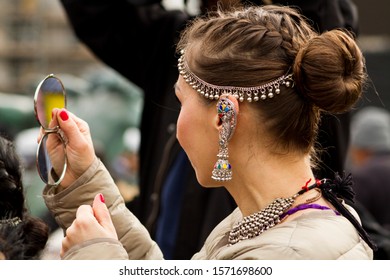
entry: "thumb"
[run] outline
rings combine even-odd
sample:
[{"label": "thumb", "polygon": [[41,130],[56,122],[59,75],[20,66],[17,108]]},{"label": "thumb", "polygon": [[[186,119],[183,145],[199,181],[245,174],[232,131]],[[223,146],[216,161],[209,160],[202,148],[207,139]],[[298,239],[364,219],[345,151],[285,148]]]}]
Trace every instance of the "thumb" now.
[{"label": "thumb", "polygon": [[54,111],[57,116],[57,121],[58,121],[62,131],[63,131],[68,139],[70,143],[78,142],[73,140],[73,139],[78,140],[76,139],[80,139],[81,134],[77,124],[70,116],[70,113],[65,109],[58,109]]},{"label": "thumb", "polygon": [[99,224],[106,230],[112,233],[115,233],[116,238],[117,236],[116,231],[111,218],[110,213],[105,203],[104,195],[100,193],[95,196],[92,207],[93,209],[94,215]]}]

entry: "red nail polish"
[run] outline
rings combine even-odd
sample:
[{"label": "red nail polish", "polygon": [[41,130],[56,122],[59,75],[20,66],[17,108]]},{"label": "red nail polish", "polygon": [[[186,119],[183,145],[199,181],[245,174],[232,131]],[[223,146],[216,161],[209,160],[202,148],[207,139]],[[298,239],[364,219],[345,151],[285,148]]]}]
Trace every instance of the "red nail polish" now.
[{"label": "red nail polish", "polygon": [[69,118],[69,117],[68,113],[64,110],[62,110],[59,115],[60,115],[60,117],[63,121],[67,121]]},{"label": "red nail polish", "polygon": [[102,203],[106,202],[105,201],[105,199],[103,195],[104,194],[100,194],[99,196]]}]

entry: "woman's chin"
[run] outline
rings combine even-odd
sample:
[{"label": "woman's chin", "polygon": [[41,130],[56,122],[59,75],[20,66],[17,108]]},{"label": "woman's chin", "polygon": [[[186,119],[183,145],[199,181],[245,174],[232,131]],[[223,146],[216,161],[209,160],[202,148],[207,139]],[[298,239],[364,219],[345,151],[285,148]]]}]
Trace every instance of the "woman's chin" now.
[{"label": "woman's chin", "polygon": [[220,187],[222,186],[221,182],[218,182],[212,179],[211,177],[211,173],[210,171],[210,176],[204,175],[202,173],[202,177],[197,171],[196,173],[196,177],[199,184],[204,188],[213,188]]}]

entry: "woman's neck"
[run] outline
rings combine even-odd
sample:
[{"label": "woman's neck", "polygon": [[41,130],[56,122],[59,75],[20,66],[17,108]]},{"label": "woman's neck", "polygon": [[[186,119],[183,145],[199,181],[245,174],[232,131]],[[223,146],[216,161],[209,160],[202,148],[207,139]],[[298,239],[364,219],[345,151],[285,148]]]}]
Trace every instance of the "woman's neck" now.
[{"label": "woman's neck", "polygon": [[234,172],[233,179],[226,187],[235,200],[243,215],[247,216],[259,211],[264,208],[277,198],[285,198],[290,197],[299,191],[310,180],[314,184],[314,176],[310,166],[309,157],[273,156],[268,157],[270,158],[259,160],[252,158],[244,165],[241,163],[234,166],[239,166],[244,168],[236,168]]}]

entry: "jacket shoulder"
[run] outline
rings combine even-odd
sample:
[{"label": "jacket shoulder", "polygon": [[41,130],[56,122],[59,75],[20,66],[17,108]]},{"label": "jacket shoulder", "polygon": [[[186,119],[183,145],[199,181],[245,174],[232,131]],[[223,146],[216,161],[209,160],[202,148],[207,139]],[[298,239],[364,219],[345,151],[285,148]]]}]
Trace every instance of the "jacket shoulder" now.
[{"label": "jacket shoulder", "polygon": [[241,242],[229,247],[220,254],[219,258],[230,259],[322,259],[326,260],[335,259],[372,259],[372,251],[364,241],[362,241],[352,224],[345,218],[341,216],[335,215],[333,211],[317,211],[303,214],[295,219],[278,225],[255,238]]}]

